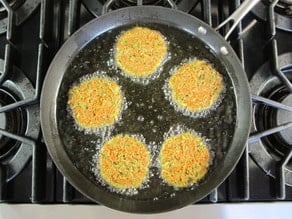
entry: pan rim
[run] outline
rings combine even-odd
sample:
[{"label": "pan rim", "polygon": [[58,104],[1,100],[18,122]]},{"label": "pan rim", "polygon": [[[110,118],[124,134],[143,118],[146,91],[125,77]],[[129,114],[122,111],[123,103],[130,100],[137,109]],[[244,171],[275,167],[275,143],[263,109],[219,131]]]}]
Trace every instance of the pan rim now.
[{"label": "pan rim", "polygon": [[[49,153],[57,167],[61,172],[76,189],[92,200],[114,209],[130,212],[141,213],[151,213],[168,211],[177,209],[202,199],[223,182],[231,172],[239,160],[244,150],[250,130],[251,122],[251,98],[247,79],[240,62],[232,48],[224,39],[224,38],[212,29],[209,25],[194,17],[181,11],[158,6],[134,6],[116,10],[94,19],[74,33],[63,45],[53,59],[45,77],[40,101],[41,123],[43,134]],[[204,43],[208,44],[213,52],[232,66],[228,66],[237,72],[231,75],[228,73],[233,83],[236,100],[236,110],[237,116],[236,125],[230,148],[228,152],[231,156],[226,156],[222,164],[223,168],[221,173],[216,173],[212,174],[215,179],[207,182],[207,187],[202,188],[200,197],[194,196],[193,200],[187,200],[179,204],[173,203],[168,199],[159,200],[147,208],[143,200],[139,200],[133,208],[122,209],[122,199],[114,203],[110,201],[111,197],[116,199],[116,195],[106,192],[107,197],[102,199],[94,194],[93,187],[93,183],[86,178],[73,164],[62,145],[58,129],[56,112],[57,106],[57,99],[62,80],[69,63],[79,51],[97,36],[115,27],[138,21],[142,19],[156,20],[178,26],[182,24],[181,20],[185,21],[183,30],[201,38]],[[198,28],[204,28],[208,34],[203,36]],[[221,53],[223,45],[228,52],[228,54]],[[173,15],[181,19],[168,19]],[[217,39],[211,46],[210,44],[211,39]],[[164,202],[164,208],[157,208],[154,206],[161,206]],[[116,24],[110,21],[115,18]]]}]

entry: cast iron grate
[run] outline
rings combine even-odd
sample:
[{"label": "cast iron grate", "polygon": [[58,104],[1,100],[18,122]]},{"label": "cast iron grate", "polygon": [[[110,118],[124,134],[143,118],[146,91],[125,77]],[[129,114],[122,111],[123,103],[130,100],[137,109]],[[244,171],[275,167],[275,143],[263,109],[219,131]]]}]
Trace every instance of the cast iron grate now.
[{"label": "cast iron grate", "polygon": [[[32,156],[32,162],[31,197],[32,202],[36,202],[39,185],[38,183],[39,173],[37,170],[37,166],[39,166],[39,160],[37,159],[39,152],[39,147],[36,146],[36,139],[38,136],[39,130],[38,121],[38,109],[34,106],[39,100],[41,85],[40,77],[42,73],[41,67],[42,63],[44,46],[43,43],[39,43],[38,58],[35,84],[35,88],[31,95],[23,95],[23,98],[14,101],[5,105],[0,105],[0,112],[5,118],[5,114],[18,109],[26,111],[25,114],[28,113],[27,132],[23,133],[12,133],[5,129],[0,129],[0,135],[17,141],[19,144],[16,148],[16,153],[12,156],[9,154],[2,155],[0,159],[0,200],[3,201],[7,200],[8,192],[7,183],[12,180],[21,172]],[[0,87],[5,88],[7,83],[10,83],[11,80],[15,82],[20,79],[15,74],[20,74],[22,78],[21,79],[20,83],[27,82],[27,86],[31,86],[29,83],[27,78],[23,78],[21,74],[14,71],[13,57],[16,52],[15,40],[16,36],[14,29],[16,24],[14,7],[13,9],[6,0],[1,0],[0,2],[7,12],[8,20],[5,41],[5,49],[4,60],[2,66],[3,67],[0,71]],[[13,88],[17,90],[17,87],[9,85]],[[30,91],[30,87],[26,87]],[[27,94],[27,91],[23,92]],[[30,125],[31,123],[35,124]]]},{"label": "cast iron grate", "polygon": [[[276,36],[277,32],[275,20],[275,8],[279,2],[279,0],[274,0],[268,5],[267,26],[268,44],[270,51],[270,55],[269,60],[271,64],[271,73],[275,76],[281,81],[283,89],[285,89],[287,94],[284,95],[288,97],[292,92],[292,84],[285,72],[289,71],[280,68],[279,61],[278,44]],[[259,164],[264,170],[268,175],[275,177],[276,191],[275,197],[278,199],[286,199],[286,185],[291,184],[287,182],[291,182],[291,171],[288,171],[287,164],[291,160],[292,154],[292,148],[288,142],[288,147],[282,150],[283,153],[274,164],[271,168],[269,165],[263,165]],[[276,124],[274,127],[269,127],[262,131],[257,132],[250,135],[249,140],[250,147],[252,147],[256,144],[261,144],[267,138],[271,138],[274,134],[279,133],[283,133],[288,132],[289,128],[291,131],[292,123],[289,119],[289,116],[286,117],[287,123]],[[286,110],[288,115],[291,115],[292,111],[292,107],[287,103],[283,102],[281,104],[281,98],[275,100],[261,96],[253,95],[252,97],[254,105],[261,104],[268,108],[272,108],[276,110]],[[254,150],[251,150],[251,154],[254,158],[256,163],[263,163],[262,158],[258,158]],[[276,144],[284,144],[281,142],[275,142],[275,146],[274,144],[273,147],[280,147]],[[289,61],[289,58],[285,59],[285,60]],[[269,70],[265,72],[268,74]],[[285,56],[279,56],[282,58]],[[292,63],[287,63],[291,65]]]},{"label": "cast iron grate", "polygon": [[[201,0],[199,1],[193,1],[191,5],[185,6],[178,5],[178,8],[183,7],[183,10],[189,13],[193,14],[212,26],[214,20],[215,26],[219,23],[234,10],[240,5],[240,0],[236,1],[227,9],[220,6],[217,8],[218,12],[218,16],[214,18],[212,15],[212,9],[211,0]],[[240,181],[241,181],[239,190],[238,200],[248,200],[250,191],[249,190],[249,172],[248,168],[249,164],[248,156],[248,149],[246,149],[240,162],[238,166],[243,173],[240,177]],[[221,188],[213,190],[206,198],[202,200],[202,203],[213,203],[220,202],[228,200],[229,197],[227,197],[226,192],[228,186],[224,185]],[[78,193],[67,181],[64,177],[63,182],[63,193],[62,198],[64,203],[71,203],[76,201],[76,193]],[[69,16],[71,21],[71,26],[69,22],[69,32],[72,33],[76,30],[77,26],[72,24],[77,22],[74,18],[78,17],[77,1],[71,1],[69,9]],[[244,61],[243,44],[242,39],[236,39],[242,30],[241,23],[236,30],[231,38],[234,41],[236,41],[236,49],[241,60]],[[106,13],[115,1],[107,1],[102,10],[101,13]],[[143,0],[137,1],[137,5],[143,5]],[[99,14],[94,13],[92,9],[89,8],[87,9],[96,16]],[[87,7],[88,7],[88,1],[84,1]],[[182,4],[183,0],[178,3]],[[172,5],[173,8],[177,6]],[[225,31],[227,30],[225,27]]]},{"label": "cast iron grate", "polygon": [[[85,23],[80,18],[89,13],[85,9],[82,3],[88,1],[74,0],[42,0],[40,4],[39,11],[34,15],[37,19],[38,26],[34,59],[36,60],[36,68],[32,72],[33,76],[31,78],[35,88],[33,93],[30,97],[5,106],[0,106],[0,114],[15,109],[25,109],[34,105],[38,107],[42,82],[45,73],[54,55],[67,38],[73,34],[77,29]],[[11,191],[10,184],[19,185],[16,181],[12,183],[8,182],[7,177],[5,164],[0,160],[0,202],[45,203],[51,204],[55,203],[92,204],[92,202],[75,190],[70,184],[59,172],[53,163],[46,150],[45,145],[40,138],[30,138],[29,136],[10,133],[5,130],[0,129],[0,134],[7,137],[26,144],[31,149],[30,156],[32,162],[27,165],[31,172],[28,176],[30,177],[27,197],[20,199],[12,195],[14,186]],[[223,184],[213,191],[199,203],[217,203],[252,201],[263,200],[254,195],[254,184],[258,179],[254,179],[253,169],[249,168],[252,165],[249,154],[251,145],[247,145],[246,149],[234,171],[226,180]],[[201,0],[187,1],[182,0],[176,1],[178,9],[185,11],[203,20],[207,23],[214,27],[223,20],[240,5],[241,0],[230,1],[228,0],[222,1],[226,4],[214,4],[214,1],[208,0]],[[19,27],[15,25],[13,9],[9,8],[6,0],[0,0],[1,3],[6,6],[7,13],[9,20],[4,41],[4,60],[3,69],[0,73],[0,87],[9,78],[16,60],[14,58],[17,53],[19,41],[16,35]],[[291,83],[280,70],[278,64],[278,53],[275,24],[273,19],[274,13],[274,8],[278,1],[273,1],[269,7],[269,18],[266,23],[269,37],[268,44],[272,51],[270,59],[273,64],[274,73],[281,79],[287,88],[291,91]],[[233,47],[236,51],[243,65],[248,65],[245,59],[249,54],[244,53],[247,42],[241,37],[244,33],[241,22],[229,39]],[[287,199],[285,181],[285,166],[291,155],[290,151],[280,163],[278,170],[279,176],[277,179],[275,189],[278,191],[276,197],[280,199]],[[254,104],[258,102],[276,107],[283,107],[267,99],[257,96],[253,96]],[[269,130],[265,132],[252,134],[249,141],[256,141],[269,133],[286,127],[278,127],[277,130]],[[222,34],[227,33],[228,27],[222,30]],[[91,14],[86,21],[95,18]],[[98,6],[104,3],[96,0]],[[265,196],[270,200],[275,200],[273,197]],[[138,1],[140,5],[144,1]]]}]

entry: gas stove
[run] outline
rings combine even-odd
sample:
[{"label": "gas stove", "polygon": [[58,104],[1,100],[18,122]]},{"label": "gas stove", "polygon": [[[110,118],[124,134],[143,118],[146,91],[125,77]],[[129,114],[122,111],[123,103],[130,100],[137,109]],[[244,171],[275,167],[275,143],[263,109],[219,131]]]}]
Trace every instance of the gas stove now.
[{"label": "gas stove", "polygon": [[[5,203],[32,203],[55,204],[69,203],[76,204],[92,204],[92,202],[77,191],[70,184],[58,171],[48,153],[41,134],[39,114],[39,100],[44,76],[48,67],[54,56],[63,43],[80,27],[91,20],[105,13],[104,4],[110,11],[118,8],[142,4],[170,7],[165,0],[115,0],[111,1],[99,0],[26,0],[15,1],[0,0],[0,159],[0,202]],[[229,39],[230,43],[241,60],[249,80],[253,102],[253,119],[252,128],[246,149],[239,162],[225,182],[198,203],[208,204],[217,203],[249,202],[292,201],[292,71],[292,2],[287,0],[269,1],[262,0],[239,25]],[[214,27],[222,21],[240,5],[240,0],[232,1],[220,1],[220,5],[210,0],[175,0],[176,8],[197,17]],[[221,30],[222,35],[228,31],[228,27]]]}]

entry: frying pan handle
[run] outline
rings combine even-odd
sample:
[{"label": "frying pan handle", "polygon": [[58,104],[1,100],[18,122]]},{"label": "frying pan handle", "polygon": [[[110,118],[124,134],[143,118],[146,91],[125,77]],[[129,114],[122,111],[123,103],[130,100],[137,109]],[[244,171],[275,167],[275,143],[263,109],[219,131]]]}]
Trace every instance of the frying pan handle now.
[{"label": "frying pan handle", "polygon": [[215,28],[215,30],[218,30],[224,26],[231,21],[233,21],[233,23],[229,30],[224,37],[227,41],[228,38],[231,34],[238,24],[245,16],[260,0],[245,0],[229,17]]},{"label": "frying pan handle", "polygon": [[[102,10],[102,14],[104,14],[108,12],[109,12],[109,10],[111,6],[116,0],[107,0],[104,4]],[[172,0],[166,0],[166,1],[172,9],[177,9],[177,7],[174,1]],[[143,5],[143,0],[137,0],[137,6],[139,6]]]}]

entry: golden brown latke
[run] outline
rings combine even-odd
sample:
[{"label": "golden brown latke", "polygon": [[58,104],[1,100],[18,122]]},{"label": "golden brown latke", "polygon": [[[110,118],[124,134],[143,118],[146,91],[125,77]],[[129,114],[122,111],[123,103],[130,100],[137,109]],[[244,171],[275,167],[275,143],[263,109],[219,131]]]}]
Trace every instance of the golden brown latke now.
[{"label": "golden brown latke", "polygon": [[75,121],[80,127],[87,128],[101,128],[105,126],[111,125],[116,122],[119,117],[121,110],[123,99],[122,93],[120,88],[118,84],[114,81],[107,78],[99,77],[94,77],[80,83],[79,85],[72,87],[69,91],[69,98],[68,102],[69,106],[72,111]]},{"label": "golden brown latke", "polygon": [[180,108],[185,109],[193,113],[209,109],[218,99],[220,95],[224,88],[222,75],[217,71],[208,63],[202,60],[195,60],[187,63],[178,68],[178,70],[170,77],[169,82],[169,89],[170,87],[172,101]]},{"label": "golden brown latke", "polygon": [[110,185],[117,188],[121,189],[126,188],[137,188],[141,186],[146,177],[148,173],[148,168],[150,161],[150,154],[146,146],[138,138],[127,135],[117,135],[104,144],[101,150],[99,158],[100,170],[102,178]]},{"label": "golden brown latke", "polygon": [[163,179],[168,183],[176,187],[187,187],[192,185],[197,182],[204,177],[207,172],[209,164],[210,159],[210,155],[209,150],[202,139],[198,136],[190,132],[186,132],[167,138],[163,144],[159,157],[160,162],[161,166],[161,174]]},{"label": "golden brown latke", "polygon": [[118,39],[116,44],[115,53],[115,57],[117,65],[127,74],[131,76],[142,77],[146,77],[154,73],[165,58],[167,51],[167,45],[162,35],[158,31],[154,30],[144,27],[135,27],[123,33]]}]

